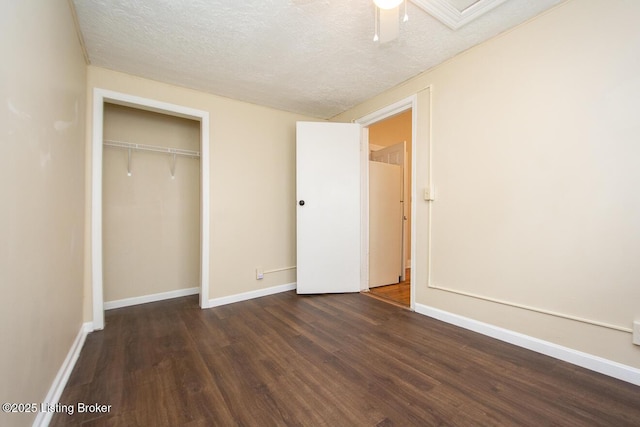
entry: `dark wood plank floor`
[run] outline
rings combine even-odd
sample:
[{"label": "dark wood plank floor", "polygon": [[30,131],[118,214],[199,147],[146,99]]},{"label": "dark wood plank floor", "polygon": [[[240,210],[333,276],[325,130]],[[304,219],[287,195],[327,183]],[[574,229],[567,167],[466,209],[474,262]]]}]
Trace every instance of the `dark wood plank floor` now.
[{"label": "dark wood plank floor", "polygon": [[56,414],[50,425],[133,426],[414,426],[450,425],[455,426],[640,426],[640,387],[635,386],[458,328],[360,294],[304,296],[289,292],[206,310],[199,310],[196,296],[108,311],[105,330],[90,333],[61,399],[62,404],[95,403],[112,405],[109,414]]}]

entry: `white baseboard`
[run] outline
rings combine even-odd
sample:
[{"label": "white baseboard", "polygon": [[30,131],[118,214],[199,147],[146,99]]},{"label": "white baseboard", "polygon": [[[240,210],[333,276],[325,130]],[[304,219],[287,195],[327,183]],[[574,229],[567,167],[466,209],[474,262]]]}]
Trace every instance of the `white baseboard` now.
[{"label": "white baseboard", "polygon": [[210,308],[243,301],[288,291],[296,289],[297,285],[296,283],[288,283],[290,284],[285,284],[243,293],[218,298],[210,299],[206,308]]},{"label": "white baseboard", "polygon": [[[93,329],[92,322],[88,322],[81,325],[80,330],[71,346],[69,351],[55,378],[43,402],[41,403],[48,403],[54,405],[58,403],[83,347],[86,337]],[[38,412],[33,424],[33,426],[42,427],[48,426],[54,413],[52,412]]]},{"label": "white baseboard", "polygon": [[199,294],[201,288],[197,287],[189,288],[148,295],[140,296],[105,302],[104,305],[104,309],[107,310],[142,304],[191,295]]},{"label": "white baseboard", "polygon": [[422,304],[415,304],[415,311],[419,313],[493,338],[567,362],[606,375],[640,386],[640,369],[636,368],[566,347],[506,329],[478,321]]}]

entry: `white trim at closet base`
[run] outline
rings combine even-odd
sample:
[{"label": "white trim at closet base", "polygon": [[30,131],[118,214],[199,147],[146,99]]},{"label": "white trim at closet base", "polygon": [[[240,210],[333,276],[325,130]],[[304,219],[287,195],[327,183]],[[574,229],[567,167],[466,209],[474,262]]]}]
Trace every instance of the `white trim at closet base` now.
[{"label": "white trim at closet base", "polygon": [[104,309],[108,310],[126,307],[158,301],[199,294],[201,288],[197,287],[188,288],[175,290],[147,295],[127,298],[104,302]]}]

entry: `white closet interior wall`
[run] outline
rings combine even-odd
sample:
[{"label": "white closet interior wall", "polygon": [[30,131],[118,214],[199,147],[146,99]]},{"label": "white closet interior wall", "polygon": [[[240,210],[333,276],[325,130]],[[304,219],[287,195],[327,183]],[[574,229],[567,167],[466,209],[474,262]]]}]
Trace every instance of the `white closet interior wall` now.
[{"label": "white closet interior wall", "polygon": [[[105,146],[103,153],[103,215],[104,301],[109,302],[197,287],[199,282],[199,253],[200,231],[199,218],[200,196],[200,159],[176,156],[174,176],[171,175],[173,156],[166,153],[132,150],[129,165],[128,150]],[[197,121],[111,104],[104,104],[104,139],[187,150],[200,151],[200,125]],[[130,166],[131,176],[127,175]]]}]

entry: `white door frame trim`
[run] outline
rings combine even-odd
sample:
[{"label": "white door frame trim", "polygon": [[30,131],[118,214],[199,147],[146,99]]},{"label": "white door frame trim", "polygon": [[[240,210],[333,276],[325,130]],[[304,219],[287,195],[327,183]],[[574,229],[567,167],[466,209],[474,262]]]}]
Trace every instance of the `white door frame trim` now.
[{"label": "white door frame trim", "polygon": [[102,212],[102,180],[104,103],[107,102],[184,118],[200,121],[200,136],[201,146],[200,150],[201,172],[200,177],[201,205],[200,220],[201,246],[200,251],[201,260],[200,265],[200,308],[208,308],[208,298],[210,246],[210,187],[209,112],[118,92],[98,88],[94,88],[93,93],[92,135],[91,210],[91,258],[93,321],[93,330],[104,329],[103,271]]},{"label": "white door frame trim", "polygon": [[[411,207],[411,270],[415,271],[414,267],[416,248],[416,203],[417,199],[416,194],[416,159],[417,117],[417,93],[355,120],[364,129],[363,134],[365,145],[361,151],[361,169],[363,174],[361,196],[362,203],[361,238],[361,290],[369,290],[368,270],[369,266],[369,255],[368,251],[369,237],[369,204],[368,189],[369,175],[368,160],[369,156],[368,139],[368,131],[367,127],[375,123],[410,109],[412,110],[412,139],[411,146],[412,154],[411,175],[412,191],[411,198],[412,202]],[[410,283],[410,309],[415,311],[415,281],[412,273]]]}]

